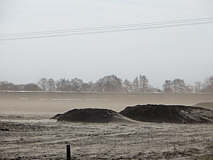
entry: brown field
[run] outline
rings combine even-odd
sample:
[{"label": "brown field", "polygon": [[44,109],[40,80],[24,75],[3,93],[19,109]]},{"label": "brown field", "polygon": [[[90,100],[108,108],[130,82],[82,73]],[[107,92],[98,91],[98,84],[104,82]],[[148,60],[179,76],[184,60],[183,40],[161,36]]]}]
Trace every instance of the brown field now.
[{"label": "brown field", "polygon": [[152,94],[112,94],[78,93],[54,92],[51,93],[45,92],[0,92],[0,109],[1,113],[5,113],[16,114],[20,113],[23,114],[27,113],[38,114],[52,114],[64,112],[71,109],[76,108],[94,107],[95,108],[106,108],[111,109],[116,111],[120,111],[126,107],[126,106],[140,104],[176,104],[193,105],[202,102],[213,102],[213,94],[171,94],[173,95],[165,94],[158,94],[160,93]]},{"label": "brown field", "polygon": [[[0,92],[0,159],[54,159],[65,159],[65,152],[66,144],[71,144],[72,155],[73,159],[93,160],[94,159],[116,160],[120,159],[133,160],[145,159],[149,160],[168,159],[195,159],[199,160],[211,159],[213,152],[213,124],[188,125],[159,123],[145,123],[141,122],[135,123],[112,123],[102,124],[57,122],[54,120],[49,120],[50,117],[57,113],[61,113],[74,108],[81,108],[88,107],[112,109],[116,111],[120,111],[124,108],[129,105],[153,103],[156,104],[178,104],[193,105],[202,102],[209,102],[213,101],[213,94],[186,94],[182,95],[152,94],[135,95],[131,94],[103,94],[73,93],[46,93],[24,92]],[[213,106],[207,106],[211,109]]]}]

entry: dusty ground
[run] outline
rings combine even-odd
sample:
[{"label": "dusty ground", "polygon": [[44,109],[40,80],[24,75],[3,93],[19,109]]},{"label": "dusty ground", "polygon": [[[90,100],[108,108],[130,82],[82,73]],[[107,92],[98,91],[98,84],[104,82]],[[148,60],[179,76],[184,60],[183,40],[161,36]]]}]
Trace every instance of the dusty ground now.
[{"label": "dusty ground", "polygon": [[133,106],[139,104],[172,104],[193,105],[202,102],[213,102],[213,94],[175,94],[171,95],[167,94],[140,94],[142,95],[136,94],[98,94],[76,93],[60,93],[55,92],[51,93],[21,92],[0,92],[0,113],[20,114],[24,113],[41,114],[49,114],[53,115],[58,113],[62,113],[75,108],[95,107],[96,108],[106,108],[111,109],[118,112],[122,110],[127,106]]},{"label": "dusty ground", "polygon": [[65,159],[65,154],[66,144],[71,144],[72,156],[75,159],[81,159],[85,160],[94,159],[133,159],[147,159],[151,160],[166,159],[195,159],[200,156],[213,153],[213,125],[188,125],[148,123],[125,124],[123,123],[96,124],[60,122],[47,119],[48,117],[42,116],[38,117],[32,115],[27,117],[20,115],[19,116],[1,115],[0,128],[1,128],[0,135],[0,159]]},{"label": "dusty ground", "polygon": [[[46,159],[65,159],[65,154],[66,144],[71,144],[72,155],[73,159],[87,160],[102,159],[116,160],[121,159],[132,160],[141,159],[146,160],[173,159],[208,160],[213,160],[208,157],[212,157],[213,151],[213,124],[186,125],[159,123],[144,123],[140,122],[135,124],[125,123],[92,124],[84,123],[57,122],[49,119],[52,115],[68,110],[68,107],[60,107],[65,104],[75,107],[79,105],[88,103],[89,107],[99,103],[106,107],[109,101],[109,109],[121,110],[121,104],[128,102],[128,104],[123,107],[137,103],[150,101],[157,95],[145,96],[134,96],[128,99],[119,95],[118,99],[112,98],[110,102],[109,96],[96,98],[98,97],[84,96],[78,99],[68,96],[39,96],[22,94],[14,95],[0,95],[0,159],[35,159],[39,160]],[[190,104],[212,100],[212,95],[197,96],[199,95],[188,96],[189,100],[183,96],[177,95],[177,97],[161,95],[153,102],[160,103],[172,102],[172,98],[176,104]],[[113,108],[113,105],[118,107]],[[54,98],[59,100],[53,100]],[[183,100],[181,103],[181,97]]]}]

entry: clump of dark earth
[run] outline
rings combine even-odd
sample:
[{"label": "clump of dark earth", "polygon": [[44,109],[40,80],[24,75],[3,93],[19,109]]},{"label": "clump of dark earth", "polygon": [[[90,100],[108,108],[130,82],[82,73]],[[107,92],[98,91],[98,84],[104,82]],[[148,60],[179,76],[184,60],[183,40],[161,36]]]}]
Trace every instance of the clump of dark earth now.
[{"label": "clump of dark earth", "polygon": [[38,131],[47,130],[48,128],[44,126],[37,125],[25,124],[14,122],[8,122],[0,121],[0,132],[6,131],[4,132],[11,131],[18,131],[16,132],[23,131],[30,131],[28,130],[33,131],[31,130],[35,131]]},{"label": "clump of dark earth", "polygon": [[125,116],[134,120],[146,122],[151,122],[164,123],[162,122],[169,123],[197,123],[213,123],[213,110],[210,110],[205,108],[188,106],[176,105],[160,105],[148,104],[146,105],[139,105],[126,107],[123,111],[120,112],[121,115]]},{"label": "clump of dark earth", "polygon": [[0,131],[9,131],[9,129],[7,128],[0,128]]},{"label": "clump of dark earth", "polygon": [[74,109],[67,112],[63,114],[58,114],[53,117],[53,119],[57,119],[59,121],[79,122],[100,123],[117,122],[129,122],[133,121],[129,119],[112,110],[106,109],[87,108],[86,108],[84,109]]},{"label": "clump of dark earth", "polygon": [[57,114],[50,119],[57,119],[64,114]]}]

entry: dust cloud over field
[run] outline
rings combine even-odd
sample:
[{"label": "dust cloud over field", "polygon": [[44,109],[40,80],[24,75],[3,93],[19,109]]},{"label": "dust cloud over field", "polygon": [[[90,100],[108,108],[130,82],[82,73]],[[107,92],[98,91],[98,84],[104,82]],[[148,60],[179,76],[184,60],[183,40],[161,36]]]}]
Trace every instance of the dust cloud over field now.
[{"label": "dust cloud over field", "polygon": [[[83,108],[88,107],[113,109],[111,110],[120,111],[130,105],[151,103],[158,104],[176,104],[193,105],[200,102],[209,102],[213,100],[213,95],[207,94],[186,94],[182,95],[150,94],[137,95],[115,94],[87,94],[61,93],[5,92],[0,92],[0,160],[27,160],[32,159],[47,160],[51,159],[54,160],[65,159],[66,152],[66,144],[71,144],[72,158],[80,160],[93,160],[97,159],[104,160],[141,160],[139,159],[152,160],[170,159],[177,160],[181,159],[196,160],[205,160],[202,157],[207,155],[211,157],[213,154],[213,128],[212,124],[199,124],[199,125],[159,123],[140,122],[134,123],[83,123],[59,122],[49,118],[58,113],[62,113],[75,108]],[[213,107],[207,106],[211,109]]]},{"label": "dust cloud over field", "polygon": [[49,114],[53,115],[57,113],[61,113],[71,109],[78,108],[83,108],[87,107],[111,109],[116,111],[120,111],[127,106],[139,104],[177,104],[192,105],[196,104],[200,102],[206,102],[213,101],[213,94],[171,94],[173,95],[165,94],[105,94],[98,94],[76,93],[68,93],[58,92],[60,93],[54,92],[50,93],[46,92],[2,92],[0,94],[0,109],[1,113],[20,114],[26,113],[39,114]]}]

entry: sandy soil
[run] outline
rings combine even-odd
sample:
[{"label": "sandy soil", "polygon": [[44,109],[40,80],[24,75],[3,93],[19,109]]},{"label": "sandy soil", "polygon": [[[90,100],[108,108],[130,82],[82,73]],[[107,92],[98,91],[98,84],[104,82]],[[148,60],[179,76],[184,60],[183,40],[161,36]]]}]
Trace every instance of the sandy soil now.
[{"label": "sandy soil", "polygon": [[149,103],[157,103],[172,104],[172,100],[176,104],[185,104],[190,105],[207,101],[212,101],[212,95],[177,95],[173,96],[165,95],[139,95],[128,95],[124,96],[120,95],[80,95],[59,95],[51,94],[45,95],[12,93],[6,94],[0,93],[0,160],[19,159],[38,159],[36,160],[50,159],[54,160],[61,159],[65,159],[66,151],[66,144],[71,144],[72,158],[82,160],[93,160],[97,159],[116,160],[120,159],[131,160],[136,160],[143,159],[147,160],[170,159],[195,159],[199,160],[204,155],[209,155],[213,154],[213,124],[207,124],[191,125],[158,123],[143,123],[141,122],[133,124],[129,123],[112,123],[102,124],[59,122],[48,119],[56,113],[60,113],[76,107],[82,108],[86,106],[103,107],[112,109],[119,111],[129,105]]},{"label": "sandy soil", "polygon": [[49,114],[53,115],[58,113],[62,113],[75,108],[90,108],[90,107],[111,109],[118,112],[122,110],[127,106],[133,106],[139,104],[172,104],[193,105],[202,102],[213,102],[213,94],[175,94],[171,95],[167,94],[140,94],[142,95],[136,94],[94,94],[78,93],[80,94],[72,93],[59,93],[53,92],[53,93],[19,92],[0,92],[0,113],[21,114],[26,113],[31,114],[29,113],[36,114]]},{"label": "sandy soil", "polygon": [[96,159],[112,159],[116,160],[121,159],[147,159],[151,160],[164,159],[195,159],[200,156],[213,153],[213,125],[184,125],[160,123],[142,123],[133,124],[117,123],[99,124],[83,123],[57,122],[54,120],[49,120],[48,117],[42,116],[38,117],[33,115],[26,117],[26,115],[22,116],[1,115],[0,120],[0,159],[65,159],[65,154],[66,144],[71,144],[72,155],[73,159],[91,160]]}]

